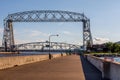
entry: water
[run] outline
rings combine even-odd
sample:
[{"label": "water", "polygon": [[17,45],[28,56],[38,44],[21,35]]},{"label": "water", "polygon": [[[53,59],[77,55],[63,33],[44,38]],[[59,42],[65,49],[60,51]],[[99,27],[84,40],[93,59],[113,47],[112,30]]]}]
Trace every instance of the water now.
[{"label": "water", "polygon": [[101,59],[105,59],[105,58],[114,62],[119,62],[120,64],[120,57],[100,57]]},{"label": "water", "polygon": [[[48,52],[20,52],[20,54],[0,54],[0,57],[8,57],[17,56],[21,56],[34,55],[45,55],[50,53]],[[60,54],[60,52],[51,52],[51,54]]]},{"label": "water", "polygon": [[114,60],[116,62],[120,62],[120,57],[115,57]]}]

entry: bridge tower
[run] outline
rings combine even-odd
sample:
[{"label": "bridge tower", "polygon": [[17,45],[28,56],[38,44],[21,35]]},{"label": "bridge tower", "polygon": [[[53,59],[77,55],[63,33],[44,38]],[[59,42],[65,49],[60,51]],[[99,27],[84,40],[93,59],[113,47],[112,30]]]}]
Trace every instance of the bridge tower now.
[{"label": "bridge tower", "polygon": [[13,51],[15,47],[14,39],[14,35],[13,30],[12,20],[6,20],[8,21],[3,21],[5,22],[4,25],[4,30],[3,41],[2,45],[4,45],[5,49],[5,51]]},{"label": "bridge tower", "polygon": [[89,49],[92,47],[93,42],[90,28],[90,19],[86,20],[83,20],[83,45],[84,49],[88,50]]}]

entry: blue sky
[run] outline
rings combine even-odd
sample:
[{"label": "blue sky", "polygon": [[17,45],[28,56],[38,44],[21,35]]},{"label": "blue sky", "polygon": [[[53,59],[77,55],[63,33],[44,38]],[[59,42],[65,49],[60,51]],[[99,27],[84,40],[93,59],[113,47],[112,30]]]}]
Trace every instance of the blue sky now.
[{"label": "blue sky", "polygon": [[[99,39],[99,41],[94,42],[97,43],[108,41],[112,41],[115,42],[120,40],[119,30],[120,30],[120,7],[120,0],[1,0],[0,3],[0,42],[2,41],[3,19],[9,14],[10,14],[23,11],[38,10],[59,10],[76,12],[83,13],[91,20],[91,26],[92,36],[94,40],[94,41]],[[44,41],[48,40],[48,36],[51,34],[59,34],[59,37],[56,37],[52,38],[52,41],[66,42],[71,43],[82,43],[82,23],[56,23],[52,22],[54,23],[13,23],[14,27],[15,41],[18,43],[29,42],[40,41]]]}]

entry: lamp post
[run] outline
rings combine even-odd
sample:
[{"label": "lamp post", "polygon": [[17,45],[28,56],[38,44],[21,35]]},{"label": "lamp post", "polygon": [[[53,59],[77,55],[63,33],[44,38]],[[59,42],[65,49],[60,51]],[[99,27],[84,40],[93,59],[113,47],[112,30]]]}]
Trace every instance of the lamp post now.
[{"label": "lamp post", "polygon": [[50,35],[49,38],[49,54],[50,56],[50,51],[51,43],[50,45],[51,41],[51,37],[54,36],[58,36],[56,37],[60,36],[58,34],[56,35]]}]

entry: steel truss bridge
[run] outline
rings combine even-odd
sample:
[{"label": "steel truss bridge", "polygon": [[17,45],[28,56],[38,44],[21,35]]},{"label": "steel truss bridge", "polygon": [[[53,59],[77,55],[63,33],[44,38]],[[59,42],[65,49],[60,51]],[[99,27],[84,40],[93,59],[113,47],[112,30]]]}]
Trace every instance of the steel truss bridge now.
[{"label": "steel truss bridge", "polygon": [[14,51],[16,48],[14,38],[13,26],[12,23],[15,22],[82,22],[83,24],[83,43],[84,47],[90,46],[88,47],[92,46],[93,43],[92,38],[90,27],[90,19],[87,18],[84,14],[80,13],[66,11],[50,10],[37,10],[39,11],[33,10],[35,11],[29,11],[21,12],[10,14],[4,19],[4,29],[3,40],[2,44],[4,48],[5,46],[5,51]]},{"label": "steel truss bridge", "polygon": [[15,50],[20,51],[44,51],[42,52],[47,51],[49,51],[49,46],[50,46],[50,50],[53,51],[57,51],[55,52],[59,51],[63,52],[68,51],[80,50],[80,45],[68,44],[69,43],[55,42],[50,42],[51,46],[49,45],[49,42],[34,42],[30,43],[18,44],[16,46],[17,49]]}]

